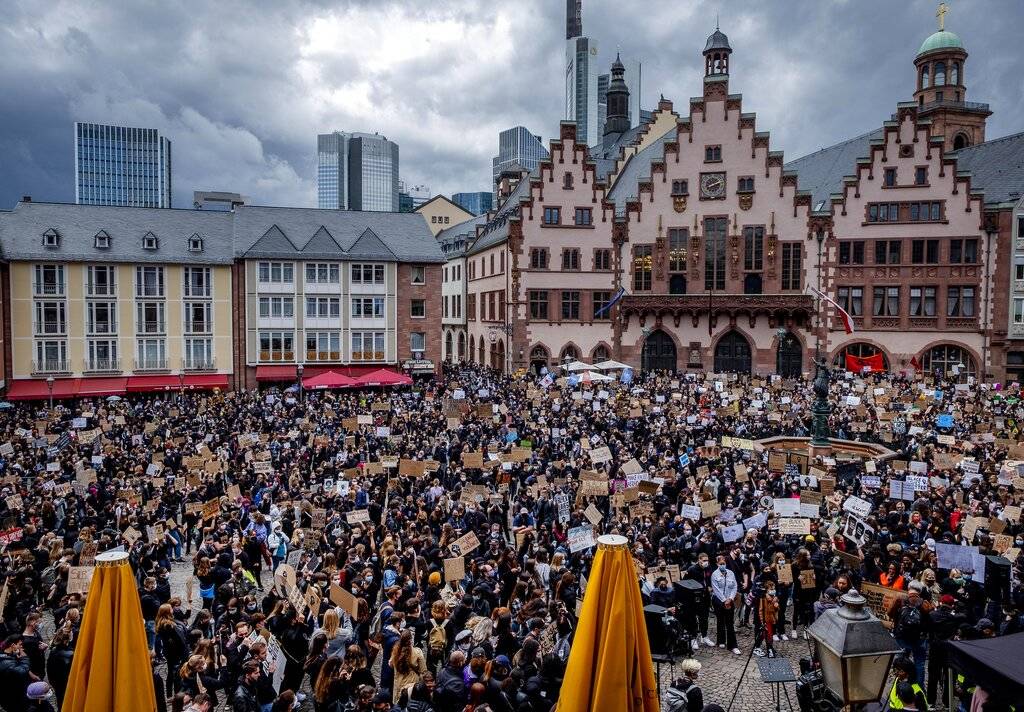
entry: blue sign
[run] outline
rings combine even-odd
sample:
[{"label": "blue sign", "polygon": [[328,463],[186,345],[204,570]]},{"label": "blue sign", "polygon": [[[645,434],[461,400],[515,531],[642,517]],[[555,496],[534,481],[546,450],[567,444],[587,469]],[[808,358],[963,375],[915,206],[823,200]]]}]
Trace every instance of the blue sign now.
[{"label": "blue sign", "polygon": [[953,417],[951,414],[940,414],[937,419],[937,426],[941,428],[951,428],[954,426]]},{"label": "blue sign", "polygon": [[688,454],[685,453],[679,456],[679,462],[682,467],[689,467],[690,459]]},{"label": "blue sign", "polygon": [[632,382],[633,378],[633,370],[630,368],[626,368],[622,373],[620,379],[621,383],[628,384]]}]

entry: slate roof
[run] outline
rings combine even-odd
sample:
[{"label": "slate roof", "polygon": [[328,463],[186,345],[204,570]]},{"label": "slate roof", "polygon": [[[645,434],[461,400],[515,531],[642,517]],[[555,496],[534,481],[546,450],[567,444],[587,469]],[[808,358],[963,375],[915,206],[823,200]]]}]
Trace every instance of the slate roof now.
[{"label": "slate roof", "polygon": [[241,206],[234,211],[234,237],[236,254],[242,258],[261,257],[311,259],[376,259],[384,261],[441,262],[445,259],[423,216],[418,213],[403,213],[253,206]]},{"label": "slate roof", "polygon": [[601,144],[590,148],[590,158],[595,164],[597,178],[601,180],[606,179],[609,173],[614,170],[617,161],[624,147],[630,146],[638,141],[642,133],[647,130],[649,122],[644,122],[639,125],[631,128],[627,131],[604,136]]},{"label": "slate roof", "polygon": [[879,128],[856,137],[823,149],[785,164],[784,170],[795,172],[798,177],[798,190],[811,192],[812,196],[812,210],[830,209],[829,197],[832,193],[842,193],[843,178],[856,173],[857,159],[870,157],[870,144],[874,140],[883,138],[883,129]]},{"label": "slate roof", "polygon": [[[0,241],[5,258],[12,260],[61,261],[71,262],[88,261],[151,263],[231,264],[233,260],[232,241],[232,213],[219,211],[101,206],[36,202],[18,202],[13,210],[0,214]],[[55,230],[59,237],[58,247],[44,247],[42,234],[50,229]],[[156,250],[143,249],[143,236],[149,232],[156,236],[159,245]],[[95,236],[102,230],[110,236],[110,248],[95,247]],[[203,250],[199,252],[188,251],[189,240],[195,234],[203,239]]]},{"label": "slate roof", "polygon": [[[0,244],[4,256],[9,260],[91,261],[153,263],[231,264],[235,258],[252,258],[369,260],[438,263],[446,261],[422,214],[241,206],[232,211],[207,211],[187,209],[159,209],[32,202],[19,202],[12,211],[0,213]],[[44,247],[43,234],[53,228],[60,238],[58,247]],[[110,248],[95,248],[95,236],[102,230],[110,236]],[[143,236],[150,232],[158,238],[158,250],[143,249]],[[189,240],[195,234],[203,239],[203,252],[188,251]]]},{"label": "slate roof", "polygon": [[638,196],[638,183],[642,180],[650,178],[652,161],[664,158],[664,144],[675,137],[677,131],[676,126],[672,128],[652,142],[645,148],[629,158],[617,177],[614,184],[608,194],[608,199],[615,203],[617,216],[624,213],[626,202]]},{"label": "slate roof", "polygon": [[508,236],[508,219],[518,213],[521,198],[528,197],[530,180],[540,175],[538,168],[520,180],[515,189],[501,205],[492,219],[485,224],[484,231],[472,246],[467,250],[466,255],[472,255],[500,243]]},{"label": "slate roof", "polygon": [[992,204],[1018,201],[1024,194],[1024,132],[1022,132],[961,149],[953,153],[958,159],[957,168],[958,172],[967,171],[971,173],[971,190],[983,190],[985,204]]}]

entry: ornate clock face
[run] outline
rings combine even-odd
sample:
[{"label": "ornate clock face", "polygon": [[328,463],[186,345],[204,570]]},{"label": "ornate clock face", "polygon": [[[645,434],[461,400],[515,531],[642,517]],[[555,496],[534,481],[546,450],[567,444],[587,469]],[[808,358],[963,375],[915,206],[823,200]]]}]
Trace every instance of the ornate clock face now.
[{"label": "ornate clock face", "polygon": [[726,188],[726,178],[725,173],[706,173],[701,176],[700,186],[701,192],[701,198],[716,199],[725,197]]}]

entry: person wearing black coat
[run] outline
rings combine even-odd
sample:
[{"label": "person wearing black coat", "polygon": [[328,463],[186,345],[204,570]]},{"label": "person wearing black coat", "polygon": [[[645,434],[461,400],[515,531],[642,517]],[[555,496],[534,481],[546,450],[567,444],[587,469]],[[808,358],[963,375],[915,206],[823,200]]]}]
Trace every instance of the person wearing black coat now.
[{"label": "person wearing black coat", "polygon": [[57,634],[50,649],[46,665],[46,676],[54,690],[58,703],[58,707],[62,706],[67,687],[74,651],[70,643],[70,636],[62,631]]},{"label": "person wearing black coat", "polygon": [[3,643],[3,652],[0,652],[0,688],[3,692],[3,707],[6,712],[23,712],[27,706],[26,691],[31,681],[30,663],[23,650],[22,638],[21,634],[14,634],[7,637]]},{"label": "person wearing black coat", "polygon": [[256,686],[260,676],[259,662],[249,661],[243,666],[241,679],[230,699],[231,712],[260,712],[261,706],[257,697]]},{"label": "person wearing black coat", "polygon": [[460,712],[465,707],[467,700],[467,692],[462,670],[465,664],[465,654],[456,650],[450,654],[447,665],[439,673],[436,680],[433,700],[436,712]]},{"label": "person wearing black coat", "polygon": [[523,692],[532,706],[533,712],[548,712],[557,702],[562,681],[562,674],[561,663],[557,656],[549,653],[543,658],[539,674],[528,679],[523,687]]}]

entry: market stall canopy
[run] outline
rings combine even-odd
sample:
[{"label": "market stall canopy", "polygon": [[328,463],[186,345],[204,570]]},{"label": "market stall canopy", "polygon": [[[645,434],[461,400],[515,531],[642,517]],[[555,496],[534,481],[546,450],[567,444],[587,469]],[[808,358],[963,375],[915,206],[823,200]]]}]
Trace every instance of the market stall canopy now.
[{"label": "market stall canopy", "polygon": [[356,382],[356,386],[382,386],[405,385],[411,385],[412,381],[411,377],[383,368],[371,372],[359,377]]},{"label": "market stall canopy", "polygon": [[962,673],[971,681],[980,685],[992,696],[1015,704],[1024,698],[1024,632],[1011,635],[986,639],[952,642],[948,644],[949,665]]},{"label": "market stall canopy", "polygon": [[588,371],[594,368],[594,366],[585,363],[577,360],[561,366],[564,369],[570,372],[584,371]]},{"label": "market stall canopy", "polygon": [[303,379],[303,387],[308,390],[346,388],[358,385],[359,381],[355,378],[351,378],[335,371],[328,371],[315,376]]},{"label": "market stall canopy", "polygon": [[607,360],[598,363],[593,366],[593,368],[603,371],[610,370],[624,370],[632,367],[628,365],[614,360]]}]

